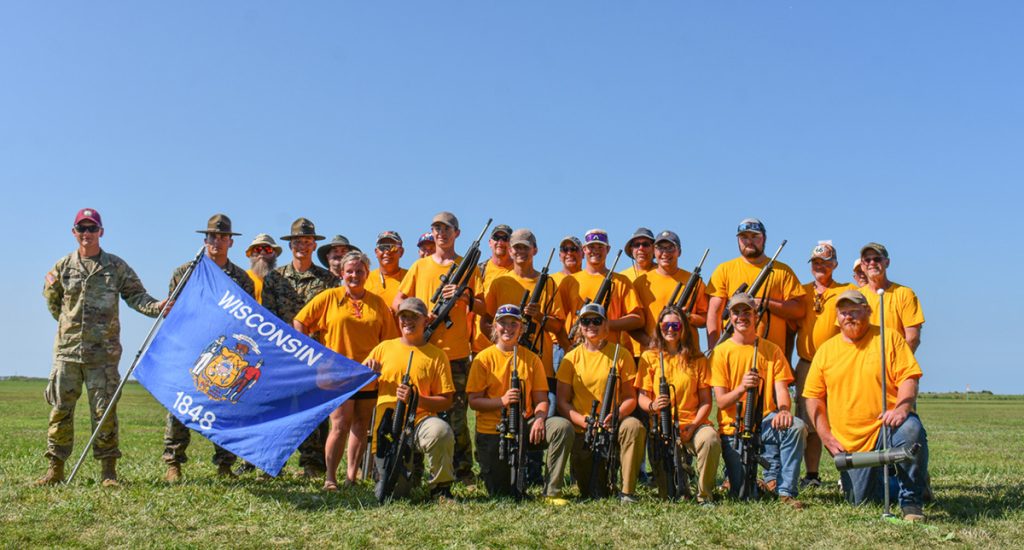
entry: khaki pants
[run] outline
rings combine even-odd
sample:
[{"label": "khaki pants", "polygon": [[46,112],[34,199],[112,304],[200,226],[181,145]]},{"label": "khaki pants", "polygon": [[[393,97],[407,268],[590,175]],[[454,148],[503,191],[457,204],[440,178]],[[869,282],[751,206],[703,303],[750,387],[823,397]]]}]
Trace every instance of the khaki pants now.
[{"label": "khaki pants", "polygon": [[[711,492],[715,489],[716,475],[721,455],[721,443],[717,432],[712,425],[702,425],[696,431],[691,439],[683,444],[689,453],[696,456],[696,471],[698,475],[698,502],[711,501]],[[654,468],[660,498],[667,498],[667,480],[664,470],[658,466]]]},{"label": "khaki pants", "polygon": [[[48,404],[52,406],[48,424],[46,457],[66,461],[72,452],[74,439],[74,414],[77,401],[81,395],[83,382],[86,388],[90,410],[91,423],[93,430],[104,413],[120,381],[116,359],[110,364],[87,364],[59,361],[55,361],[44,395]],[[93,454],[95,459],[120,458],[116,406],[100,429],[93,444]]]},{"label": "khaki pants", "polygon": [[801,357],[797,363],[796,372],[797,412],[797,416],[803,421],[809,434],[817,432],[811,419],[809,416],[806,405],[806,400],[802,395],[811,363]]},{"label": "khaki pants", "polygon": [[[575,433],[569,420],[558,417],[548,417],[545,421],[547,452],[546,462],[547,468],[544,490],[544,496],[561,496],[564,480],[565,467],[572,449]],[[512,495],[510,468],[506,462],[498,458],[499,434],[484,434],[476,432],[476,457],[480,467],[480,474],[491,496]],[[527,423],[527,432],[531,430],[535,420],[531,418]],[[528,450],[541,448],[528,444]]]},{"label": "khaki pants", "polygon": [[413,449],[417,452],[423,453],[429,462],[430,477],[427,485],[432,489],[437,486],[450,485],[454,479],[453,463],[454,439],[454,434],[450,426],[441,419],[431,416],[422,420],[416,428]]},{"label": "khaki pants", "polygon": [[[621,419],[618,432],[622,480],[621,493],[632,495],[635,491],[641,460],[645,447],[646,431],[641,422],[632,416]],[[571,462],[572,474],[583,498],[597,498],[611,496],[607,494],[607,470],[596,473],[597,477],[596,494],[591,494],[590,488],[593,459],[591,452],[583,446],[583,433],[575,433]]]},{"label": "khaki pants", "polygon": [[464,358],[450,361],[451,366],[453,383],[456,389],[453,399],[452,407],[448,410],[448,420],[454,434],[454,453],[453,458],[454,470],[460,479],[473,476],[472,467],[473,458],[472,442],[467,420],[468,408],[468,398],[465,391],[470,363],[469,358]]}]

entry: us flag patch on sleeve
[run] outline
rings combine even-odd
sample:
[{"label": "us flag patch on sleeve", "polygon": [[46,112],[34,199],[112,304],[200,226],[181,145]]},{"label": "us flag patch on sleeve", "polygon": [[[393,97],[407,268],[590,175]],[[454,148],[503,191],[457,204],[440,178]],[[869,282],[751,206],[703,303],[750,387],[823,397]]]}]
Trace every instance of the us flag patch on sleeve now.
[{"label": "us flag patch on sleeve", "polygon": [[47,286],[53,285],[56,281],[56,277],[53,271],[46,273],[45,280]]}]

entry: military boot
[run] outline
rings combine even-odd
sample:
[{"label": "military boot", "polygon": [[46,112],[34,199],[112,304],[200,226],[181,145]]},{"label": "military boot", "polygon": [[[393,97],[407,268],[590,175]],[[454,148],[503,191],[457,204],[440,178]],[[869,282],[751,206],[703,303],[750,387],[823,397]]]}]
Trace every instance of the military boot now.
[{"label": "military boot", "polygon": [[220,477],[233,479],[238,477],[232,470],[230,464],[225,464],[223,463],[218,465],[218,469],[217,474]]},{"label": "military boot", "polygon": [[180,465],[176,463],[172,463],[168,465],[167,471],[165,475],[165,481],[172,483],[180,482],[182,478],[182,473]]},{"label": "military boot", "polygon": [[49,464],[48,470],[44,476],[36,481],[35,485],[39,486],[56,485],[62,483],[64,480],[64,461],[56,458],[51,458]]},{"label": "military boot", "polygon": [[116,458],[104,458],[102,462],[101,485],[105,487],[117,487],[120,485],[117,478],[116,469]]}]

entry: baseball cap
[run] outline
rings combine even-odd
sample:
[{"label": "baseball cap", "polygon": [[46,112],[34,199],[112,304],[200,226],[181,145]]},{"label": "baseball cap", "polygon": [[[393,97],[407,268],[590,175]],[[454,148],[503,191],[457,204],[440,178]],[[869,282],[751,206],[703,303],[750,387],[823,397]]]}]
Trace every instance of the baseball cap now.
[{"label": "baseball cap", "polygon": [[605,230],[596,228],[588,231],[586,233],[583,240],[586,245],[597,243],[604,244],[605,246],[609,246],[609,241],[607,232]]},{"label": "baseball cap", "polygon": [[523,244],[536,248],[536,239],[531,230],[525,228],[521,228],[511,232],[510,245],[514,246],[518,244]]},{"label": "baseball cap", "polygon": [[427,316],[427,308],[425,304],[421,299],[414,297],[409,297],[402,301],[397,309],[397,313],[407,312],[406,311],[415,313],[421,316]]},{"label": "baseball cap", "polygon": [[764,225],[758,218],[744,218],[739,224],[737,228],[737,235],[738,235],[744,232],[755,232],[764,235],[766,232]]},{"label": "baseball cap", "polygon": [[495,226],[489,235],[493,238],[497,233],[503,233],[510,236],[513,231],[511,227],[505,224],[500,224]]},{"label": "baseball cap", "polygon": [[851,289],[852,290],[847,290],[840,294],[836,301],[837,306],[846,301],[851,302],[855,304],[868,306],[868,302],[865,296],[860,291]]},{"label": "baseball cap", "polygon": [[393,240],[399,245],[403,244],[402,240],[398,232],[391,230],[387,230],[378,234],[376,242],[378,245],[384,240]]},{"label": "baseball cap", "polygon": [[581,318],[589,315],[592,316],[598,316],[602,318],[606,318],[605,308],[598,303],[592,302],[583,306],[580,311],[579,316]]},{"label": "baseball cap", "polygon": [[513,304],[506,304],[499,307],[496,312],[494,319],[497,320],[506,317],[512,317],[521,320],[522,316],[520,308]]},{"label": "baseball cap", "polygon": [[578,247],[581,248],[582,244],[579,238],[575,236],[571,235],[566,235],[568,236],[563,237],[559,243],[559,246],[564,245],[567,241]]},{"label": "baseball cap", "polygon": [[862,258],[864,254],[867,250],[873,250],[887,259],[889,258],[888,252],[885,246],[879,243],[874,242],[870,242],[862,247],[860,254]]},{"label": "baseball cap", "polygon": [[681,243],[678,235],[674,232],[670,230],[662,230],[657,236],[654,240],[655,244],[662,242],[670,242],[675,245],[677,249],[681,249]]},{"label": "baseball cap", "polygon": [[809,262],[816,258],[826,261],[837,261],[837,253],[831,241],[819,241],[817,245],[812,250],[811,256],[808,261]]},{"label": "baseball cap", "polygon": [[738,305],[746,305],[751,308],[755,308],[755,302],[752,296],[748,293],[736,293],[730,298],[727,305],[727,309],[731,311]]},{"label": "baseball cap", "polygon": [[434,239],[432,233],[428,231],[428,232],[424,233],[420,235],[417,241],[417,246],[421,245],[428,242],[434,242]]},{"label": "baseball cap", "polygon": [[84,220],[91,221],[102,228],[102,223],[100,214],[95,209],[89,208],[83,208],[77,212],[73,225],[77,225]]},{"label": "baseball cap", "polygon": [[459,229],[459,223],[457,217],[450,212],[442,211],[434,216],[432,220],[431,225],[435,223],[441,223],[457,230]]}]

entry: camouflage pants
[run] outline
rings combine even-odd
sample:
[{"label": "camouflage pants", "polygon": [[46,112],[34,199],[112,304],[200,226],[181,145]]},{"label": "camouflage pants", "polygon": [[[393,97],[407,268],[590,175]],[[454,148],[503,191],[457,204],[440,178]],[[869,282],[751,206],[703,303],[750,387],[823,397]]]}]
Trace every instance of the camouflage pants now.
[{"label": "camouflage pants", "polygon": [[456,391],[453,398],[453,405],[448,411],[448,421],[454,431],[455,443],[453,462],[456,478],[460,479],[472,476],[473,459],[472,452],[472,441],[467,421],[468,399],[465,391],[470,363],[468,358],[450,361],[453,381]]},{"label": "camouflage pants", "polygon": [[[167,413],[164,437],[165,448],[162,457],[166,464],[182,464],[188,461],[186,451],[191,441],[191,431],[172,414]],[[213,464],[218,465],[224,464],[231,465],[236,461],[236,456],[222,447],[214,445],[214,455],[212,460]]]},{"label": "camouflage pants", "polygon": [[308,466],[315,469],[326,471],[325,447],[328,431],[329,433],[329,420],[324,420],[321,424],[317,426],[303,442],[298,447],[300,466],[304,468]]},{"label": "camouflage pants", "polygon": [[[46,457],[66,461],[72,452],[74,437],[73,421],[76,403],[81,395],[83,382],[86,388],[90,408],[91,426],[95,429],[120,381],[116,359],[112,359],[110,363],[94,364],[55,361],[44,394],[46,401],[52,408],[49,416]],[[98,459],[122,457],[118,445],[118,423],[115,408],[102,426],[93,445],[93,456]]]}]

